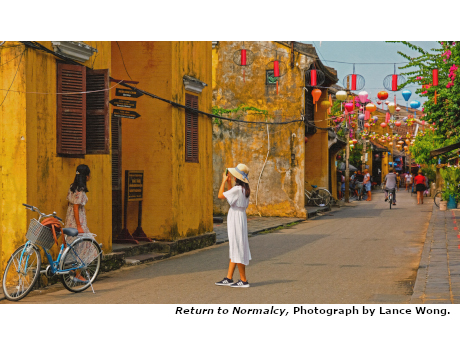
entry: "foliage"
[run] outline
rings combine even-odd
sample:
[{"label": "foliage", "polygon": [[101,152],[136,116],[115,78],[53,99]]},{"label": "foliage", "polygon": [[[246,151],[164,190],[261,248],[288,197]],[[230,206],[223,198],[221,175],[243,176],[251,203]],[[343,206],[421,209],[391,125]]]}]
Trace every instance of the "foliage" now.
[{"label": "foliage", "polygon": [[[437,163],[437,158],[433,158],[429,155],[431,151],[448,145],[456,143],[458,140],[455,136],[447,139],[443,136],[432,131],[429,130],[425,132],[418,134],[415,141],[413,145],[410,146],[410,152],[416,163],[421,164],[432,165]],[[445,158],[441,159],[445,161]]]},{"label": "foliage", "polygon": [[[424,110],[427,115],[425,119],[430,124],[434,123],[436,127],[436,133],[440,138],[447,139],[454,138],[456,143],[460,138],[460,102],[460,82],[457,81],[457,70],[460,65],[460,47],[457,43],[452,41],[446,42],[440,42],[439,49],[433,49],[429,52],[415,45],[405,41],[400,41],[405,45],[421,54],[419,57],[411,57],[401,52],[397,53],[408,60],[408,64],[399,69],[404,69],[415,67],[414,71],[400,73],[407,77],[407,82],[399,87],[401,89],[408,84],[416,84],[421,86],[416,91],[417,94],[426,96],[430,99],[424,104]],[[438,69],[439,82],[437,87],[432,85],[432,73],[433,69]],[[434,101],[435,91],[437,95],[437,105]]]},{"label": "foliage", "polygon": [[433,182],[437,181],[436,180],[436,169],[434,165],[426,165],[421,168],[421,170],[423,175],[427,177],[428,181]]},{"label": "foliage", "polygon": [[355,144],[353,148],[350,149],[349,159],[349,163],[359,169],[361,169],[362,165],[362,161],[361,159],[363,152],[363,145],[361,144]]},{"label": "foliage", "polygon": [[448,200],[450,196],[454,196],[457,202],[460,201],[460,190],[459,186],[460,180],[460,169],[453,167],[446,167],[440,170],[441,175],[446,183],[446,191],[442,194],[443,200]]},{"label": "foliage", "polygon": [[[273,116],[269,115],[267,110],[265,110],[243,104],[241,104],[235,108],[231,109],[227,109],[214,106],[212,108],[212,114],[223,117],[230,117],[231,113],[236,115],[234,118],[238,119],[246,113],[250,111],[257,115],[264,115],[265,122],[266,121]],[[221,125],[223,120],[218,118],[214,118],[212,123],[216,124]]]}]

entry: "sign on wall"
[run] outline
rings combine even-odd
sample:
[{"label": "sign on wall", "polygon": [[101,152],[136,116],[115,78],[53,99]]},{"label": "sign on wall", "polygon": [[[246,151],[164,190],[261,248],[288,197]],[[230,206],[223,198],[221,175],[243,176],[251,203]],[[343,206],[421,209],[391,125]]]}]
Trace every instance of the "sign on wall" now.
[{"label": "sign on wall", "polygon": [[134,170],[128,171],[127,169],[126,174],[128,194],[128,201],[141,201],[143,198],[143,179],[144,171],[132,171]]}]

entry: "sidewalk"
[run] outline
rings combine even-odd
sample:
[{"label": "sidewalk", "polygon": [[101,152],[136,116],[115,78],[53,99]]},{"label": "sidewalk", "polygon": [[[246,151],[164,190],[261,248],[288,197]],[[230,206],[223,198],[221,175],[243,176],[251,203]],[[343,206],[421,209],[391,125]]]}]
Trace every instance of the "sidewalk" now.
[{"label": "sidewalk", "polygon": [[433,211],[428,228],[425,242],[414,288],[414,291],[410,303],[417,304],[447,304],[460,303],[460,238],[458,227],[457,218],[460,218],[460,209],[441,211],[433,203]]}]

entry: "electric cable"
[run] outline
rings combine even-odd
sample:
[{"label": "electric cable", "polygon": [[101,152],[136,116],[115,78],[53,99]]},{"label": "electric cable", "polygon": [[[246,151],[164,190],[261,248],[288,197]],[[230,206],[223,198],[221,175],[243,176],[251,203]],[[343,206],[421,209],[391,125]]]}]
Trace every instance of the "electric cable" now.
[{"label": "electric cable", "polygon": [[124,58],[123,60],[123,55],[120,47],[118,41],[116,41],[118,48],[119,49],[123,64],[123,65],[128,76],[131,80],[132,80],[132,79],[129,74],[125,65]]},{"label": "electric cable", "polygon": [[268,147],[268,149],[266,158],[263,166],[260,173],[257,185],[256,194],[256,208],[260,217],[262,217],[262,216],[258,208],[258,193],[260,181],[261,177],[268,159],[268,158],[270,151],[270,139],[269,128],[267,124]]},{"label": "electric cable", "polygon": [[21,53],[17,55],[13,58],[10,60],[0,65],[0,67],[14,60],[22,55],[25,51],[25,48]]},{"label": "electric cable", "polygon": [[18,72],[22,61],[22,57],[23,57],[25,53],[25,48],[21,56],[21,58],[18,64],[18,67],[12,81],[8,90],[1,104],[0,103],[0,107],[2,106],[6,99],[13,84]]}]

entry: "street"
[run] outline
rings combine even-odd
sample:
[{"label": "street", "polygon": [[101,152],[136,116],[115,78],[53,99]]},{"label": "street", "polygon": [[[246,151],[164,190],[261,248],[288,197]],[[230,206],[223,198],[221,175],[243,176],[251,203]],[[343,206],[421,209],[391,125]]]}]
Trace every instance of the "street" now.
[{"label": "street", "polygon": [[[401,304],[410,302],[432,208],[432,199],[426,198],[424,205],[416,205],[416,198],[402,189],[397,195],[398,205],[390,210],[388,203],[383,202],[384,194],[380,191],[374,191],[372,201],[355,201],[350,204],[288,228],[254,236],[249,239],[252,259],[246,271],[251,288],[239,289],[213,285],[226,275],[228,260],[228,242],[160,261],[125,268],[100,275],[94,286],[95,294],[89,289],[79,294],[70,293],[59,284],[43,290],[34,291],[18,303],[106,303],[243,304],[259,303],[282,304],[292,303],[313,304],[335,303],[346,304]],[[234,280],[240,278],[235,270]]]}]

